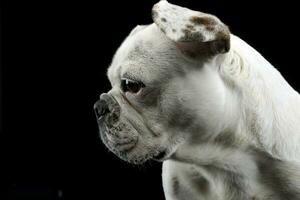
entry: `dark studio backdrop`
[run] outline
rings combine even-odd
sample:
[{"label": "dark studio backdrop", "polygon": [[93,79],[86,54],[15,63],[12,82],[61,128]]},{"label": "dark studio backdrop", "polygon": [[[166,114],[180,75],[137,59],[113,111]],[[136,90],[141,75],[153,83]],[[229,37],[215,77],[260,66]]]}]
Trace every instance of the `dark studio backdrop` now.
[{"label": "dark studio backdrop", "polygon": [[[106,70],[116,49],[132,28],[139,24],[151,24],[151,8],[156,0],[106,1],[15,1],[2,1],[1,9],[2,21],[1,100],[2,104],[1,151],[1,180],[5,184],[0,199],[36,200],[81,199],[127,199],[135,200],[148,199],[164,200],[161,181],[161,163],[150,162],[143,166],[135,166],[121,161],[106,149],[99,139],[97,126],[92,106],[101,93],[110,90],[110,85],[106,77]],[[216,15],[229,26],[232,32],[241,37],[260,52],[277,68],[295,89],[300,90],[300,81],[298,77],[299,43],[299,7],[295,1],[275,1],[265,2],[261,0],[243,1],[201,0],[197,1],[173,0],[169,2]]]}]

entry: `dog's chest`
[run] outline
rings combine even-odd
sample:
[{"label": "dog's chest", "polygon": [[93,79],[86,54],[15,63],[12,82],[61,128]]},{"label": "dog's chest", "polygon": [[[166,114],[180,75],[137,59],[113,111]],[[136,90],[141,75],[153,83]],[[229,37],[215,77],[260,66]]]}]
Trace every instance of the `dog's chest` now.
[{"label": "dog's chest", "polygon": [[197,170],[194,166],[173,161],[165,161],[163,164],[163,184],[166,200],[202,200],[207,199],[205,200],[215,199],[215,200],[219,199],[216,191],[211,191],[212,189],[210,185],[211,184],[208,176],[203,169],[197,167]]},{"label": "dog's chest", "polygon": [[[211,171],[204,167],[198,167],[188,164],[178,162],[174,161],[165,161],[163,164],[163,184],[166,200],[221,200],[234,199],[259,200],[260,198],[252,192],[250,188],[241,188],[231,184],[226,180],[231,179],[233,181],[239,181],[238,178],[231,174],[226,177],[222,174],[214,173],[214,170]],[[231,194],[229,195],[228,190]]]}]

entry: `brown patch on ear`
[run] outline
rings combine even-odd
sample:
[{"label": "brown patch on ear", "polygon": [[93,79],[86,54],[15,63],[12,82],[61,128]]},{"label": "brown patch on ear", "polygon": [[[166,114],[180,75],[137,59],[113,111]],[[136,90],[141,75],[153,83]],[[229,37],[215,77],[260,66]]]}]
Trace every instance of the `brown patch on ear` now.
[{"label": "brown patch on ear", "polygon": [[211,26],[213,26],[217,24],[215,20],[213,18],[209,17],[204,17],[192,16],[190,19],[191,22],[198,25]]},{"label": "brown patch on ear", "polygon": [[230,37],[230,33],[228,27],[225,26],[222,30],[217,32],[216,34],[216,38],[224,39],[228,39],[229,41]]},{"label": "brown patch on ear", "polygon": [[210,47],[211,47],[211,51],[213,54],[224,53],[228,52],[230,48],[230,44],[229,40],[223,39],[219,40],[212,41]]},{"label": "brown patch on ear", "polygon": [[217,50],[221,53],[225,53],[229,51],[230,47],[230,33],[228,27],[225,26],[225,28],[223,30],[216,33],[216,38],[218,38],[216,42],[220,44],[216,45],[220,47],[218,47],[219,49]]},{"label": "brown patch on ear", "polygon": [[191,41],[193,42],[182,42],[176,43],[176,46],[180,49],[183,54],[190,58],[195,59],[201,58],[203,59],[208,58],[213,55],[214,55],[213,49],[211,48],[212,42],[195,42]]},{"label": "brown patch on ear", "polygon": [[202,34],[199,32],[193,32],[189,29],[182,29],[182,31],[184,34],[183,42],[184,41],[188,42],[191,41],[203,41],[203,39],[204,39]]}]

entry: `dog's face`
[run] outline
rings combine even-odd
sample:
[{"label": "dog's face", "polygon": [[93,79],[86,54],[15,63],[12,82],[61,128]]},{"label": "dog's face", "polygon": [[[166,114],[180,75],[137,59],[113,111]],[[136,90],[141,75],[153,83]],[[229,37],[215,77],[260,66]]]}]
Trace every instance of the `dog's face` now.
[{"label": "dog's face", "polygon": [[[217,126],[216,121],[223,111],[223,100],[224,93],[222,81],[218,74],[218,70],[209,60],[199,55],[191,55],[195,49],[199,50],[199,46],[190,48],[190,43],[180,43],[169,37],[165,30],[156,23],[146,26],[139,26],[134,29],[119,48],[114,57],[111,65],[108,70],[108,77],[111,83],[112,89],[108,92],[100,96],[100,100],[96,102],[95,107],[101,138],[105,145],[120,158],[133,163],[141,163],[149,159],[161,160],[170,156],[180,144],[194,141],[199,139],[199,133],[204,132],[208,128],[212,129]],[[153,20],[157,20],[158,13],[155,13]]]}]

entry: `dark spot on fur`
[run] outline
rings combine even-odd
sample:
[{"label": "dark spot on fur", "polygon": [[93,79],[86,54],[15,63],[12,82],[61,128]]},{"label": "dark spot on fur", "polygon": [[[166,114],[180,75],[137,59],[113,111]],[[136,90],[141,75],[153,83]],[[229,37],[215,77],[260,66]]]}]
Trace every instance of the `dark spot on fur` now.
[{"label": "dark spot on fur", "polygon": [[211,52],[215,53],[213,54],[225,53],[229,51],[230,45],[229,41],[227,40],[216,40],[212,42],[211,45]]},{"label": "dark spot on fur", "polygon": [[152,16],[152,19],[156,19],[158,16],[158,12],[154,9],[152,9],[152,14],[151,12]]},{"label": "dark spot on fur", "polygon": [[172,181],[171,179],[172,183],[172,187],[174,195],[178,195],[179,194],[180,184],[179,186],[179,181],[177,177],[172,177]]},{"label": "dark spot on fur", "polygon": [[189,171],[189,179],[192,180],[192,186],[202,194],[207,194],[205,193],[209,192],[209,183],[207,179],[193,166],[192,166]]},{"label": "dark spot on fur", "polygon": [[217,51],[217,52],[221,53],[225,53],[229,51],[230,47],[230,33],[227,27],[224,28],[224,29],[216,33],[216,42],[215,47]]},{"label": "dark spot on fur", "polygon": [[246,191],[246,187],[247,187],[245,184],[244,177],[241,176],[232,172],[226,171],[228,172],[223,172],[225,176],[224,175],[224,180],[225,180],[227,185],[226,188],[227,191],[225,192],[231,195],[232,199],[249,199],[249,196]]},{"label": "dark spot on fur", "polygon": [[228,27],[225,26],[224,28],[216,33],[216,39],[223,39],[227,40],[228,39],[229,41],[230,37],[230,33]]},{"label": "dark spot on fur", "polygon": [[175,109],[170,110],[170,111],[168,114],[168,121],[167,119],[168,126],[181,130],[186,130],[192,126],[194,121],[195,112],[191,109],[188,108],[181,104],[183,103],[179,101],[177,101],[173,104],[174,108]]},{"label": "dark spot on fur", "polygon": [[204,40],[203,35],[199,32],[192,32],[191,30],[187,29],[182,29],[182,31],[184,34],[184,38],[181,40],[186,41],[196,41],[200,42]]},{"label": "dark spot on fur", "polygon": [[182,32],[186,35],[191,35],[191,30],[187,29],[182,29]]},{"label": "dark spot on fur", "polygon": [[[210,34],[215,34],[215,39],[211,41],[205,41],[205,31],[197,31],[195,25],[187,24],[182,30],[183,36],[177,42],[177,47],[185,54],[189,57],[194,59],[199,58],[206,59],[204,58],[209,58],[217,54],[222,53],[227,53],[230,49],[230,32],[227,26],[222,24],[217,24],[214,18],[208,17],[192,17],[191,19],[196,23],[200,23],[206,24],[205,29],[213,32]],[[213,26],[212,24],[216,24],[217,26]]]},{"label": "dark spot on fur", "polygon": [[293,186],[289,180],[289,176],[285,174],[284,170],[281,170],[288,168],[287,164],[286,164],[282,161],[274,158],[269,154],[265,152],[257,150],[252,149],[252,153],[256,154],[255,155],[256,161],[260,175],[257,177],[260,177],[261,181],[262,182],[269,186],[280,198],[278,199],[298,199],[300,194],[300,192],[294,187]]},{"label": "dark spot on fur", "polygon": [[209,31],[214,31],[215,29],[215,27],[213,26],[205,26],[206,30]]},{"label": "dark spot on fur", "polygon": [[162,28],[159,29],[164,33],[165,33],[165,30]]},{"label": "dark spot on fur", "polygon": [[203,60],[204,60],[209,56],[211,55],[210,47],[211,43],[209,42],[187,41],[189,42],[179,42],[178,41],[177,46],[181,51],[182,53],[193,59],[200,58]]},{"label": "dark spot on fur", "polygon": [[189,25],[186,25],[186,27],[188,30],[195,31],[195,27],[191,25],[187,24]]},{"label": "dark spot on fur", "polygon": [[176,30],[174,29],[171,30],[173,31],[171,32],[176,33]]},{"label": "dark spot on fur", "polygon": [[162,17],[161,20],[163,22],[167,22],[166,18]]},{"label": "dark spot on fur", "polygon": [[234,63],[234,59],[232,59],[230,63],[230,65],[233,65]]},{"label": "dark spot on fur", "polygon": [[114,113],[110,114],[110,115],[107,119],[107,126],[111,128],[112,126],[113,128],[113,126],[118,120],[118,118],[116,114]]},{"label": "dark spot on fur", "polygon": [[190,21],[195,24],[200,25],[208,26],[212,26],[216,25],[216,21],[213,18],[209,17],[202,17],[194,16],[190,18]]},{"label": "dark spot on fur", "polygon": [[213,54],[225,53],[229,51],[230,49],[230,34],[229,30],[225,25],[222,29],[215,33],[215,40],[206,43],[210,44],[210,49],[209,51]]},{"label": "dark spot on fur", "polygon": [[200,192],[205,194],[205,193],[209,192],[209,182],[203,177],[199,177],[199,178],[195,180],[195,184],[197,187],[197,188]]},{"label": "dark spot on fur", "polygon": [[219,134],[214,140],[214,143],[227,147],[230,146],[234,146],[235,142],[235,136],[232,132],[228,131],[224,131],[224,132]]},{"label": "dark spot on fur", "polygon": [[143,55],[147,54],[147,52],[144,46],[144,43],[140,42],[139,45],[135,45],[133,49],[128,53],[127,58],[130,60],[134,60],[141,55]]}]

